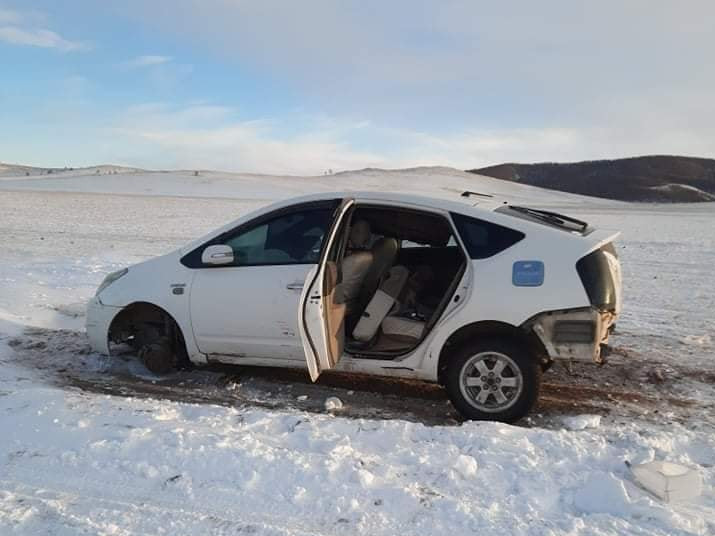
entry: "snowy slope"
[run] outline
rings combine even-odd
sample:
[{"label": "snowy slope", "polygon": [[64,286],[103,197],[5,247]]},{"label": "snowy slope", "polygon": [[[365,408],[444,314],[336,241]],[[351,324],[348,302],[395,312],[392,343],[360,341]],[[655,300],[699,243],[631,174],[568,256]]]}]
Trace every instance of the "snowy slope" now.
[{"label": "snowy slope", "polygon": [[24,179],[33,179],[45,177],[74,177],[90,175],[113,175],[127,173],[136,173],[142,171],[141,169],[112,165],[103,165],[80,168],[45,168],[13,164],[7,164],[0,162],[0,180],[11,180],[19,178]]},{"label": "snowy slope", "polygon": [[432,167],[401,170],[389,170],[369,169],[337,173],[333,175],[309,177],[278,176],[202,171],[182,171],[162,172],[134,171],[124,168],[121,174],[94,174],[91,168],[77,172],[63,172],[60,176],[25,177],[3,180],[0,184],[0,188],[7,190],[23,190],[104,193],[135,195],[154,195],[271,200],[285,198],[310,192],[361,190],[401,191],[417,194],[454,198],[464,191],[469,190],[492,195],[497,199],[506,198],[519,202],[568,204],[591,203],[611,205],[615,202],[601,200],[514,183],[464,172],[450,168]]},{"label": "snowy slope", "polygon": [[[213,173],[135,173],[94,176],[81,174],[2,181],[0,185],[0,382],[0,534],[375,534],[715,534],[715,389],[706,376],[715,375],[713,338],[715,238],[703,230],[715,228],[715,206],[639,206],[590,200],[438,168],[387,172],[374,170],[308,178],[254,176]],[[483,423],[424,425],[417,410],[402,418],[381,419],[380,397],[390,402],[399,395],[374,394],[374,417],[355,416],[351,389],[335,390],[347,405],[334,415],[320,410],[323,398],[267,409],[273,399],[296,398],[297,392],[280,383],[257,392],[261,398],[250,401],[252,380],[243,371],[227,383],[214,382],[207,393],[216,393],[216,404],[182,402],[183,384],[219,373],[194,371],[167,381],[149,376],[130,355],[121,365],[87,352],[81,329],[84,321],[82,306],[106,272],[176,247],[269,200],[311,191],[372,188],[451,196],[466,188],[547,206],[564,206],[598,225],[625,231],[619,247],[626,279],[626,308],[614,342],[630,358],[594,372],[616,384],[622,380],[642,397],[665,395],[646,403],[621,390],[596,395],[604,400],[601,420],[581,417],[582,408],[547,404],[555,389],[546,389],[545,413],[517,426]],[[633,485],[624,463],[664,459],[696,467],[704,479],[704,496],[687,503],[663,504]],[[430,416],[449,413],[444,399],[411,397],[406,406],[430,405]],[[666,379],[659,385],[641,379],[651,361],[662,366]],[[568,380],[587,392],[592,377],[585,372]],[[325,393],[306,384],[300,388],[312,399]],[[62,378],[84,368],[88,373],[69,383]],[[106,385],[88,382],[106,377]]]}]

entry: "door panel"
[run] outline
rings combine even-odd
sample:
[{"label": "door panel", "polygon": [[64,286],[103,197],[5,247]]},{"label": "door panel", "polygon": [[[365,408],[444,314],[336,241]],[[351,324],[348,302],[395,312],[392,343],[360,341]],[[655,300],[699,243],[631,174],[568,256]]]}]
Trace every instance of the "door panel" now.
[{"label": "door panel", "polygon": [[220,268],[197,270],[192,285],[190,298],[191,318],[195,338],[200,351],[210,355],[241,356],[304,360],[298,325],[298,310],[303,283],[310,268],[316,265],[304,264],[299,265],[253,266]]},{"label": "door panel", "polygon": [[226,266],[207,266],[189,259],[188,266],[196,268],[190,293],[190,305],[193,331],[200,351],[209,355],[231,357],[234,362],[242,357],[303,360],[303,355],[298,326],[298,311],[302,287],[308,272],[319,260],[325,237],[330,229],[338,200],[329,200],[325,202],[296,205],[284,208],[274,214],[261,216],[221,235],[193,252],[201,260],[203,248],[219,244],[230,247],[234,254],[233,264]]},{"label": "door panel", "polygon": [[338,271],[337,264],[333,261],[328,261],[326,267],[326,290],[327,294],[326,305],[326,318],[328,337],[328,350],[330,355],[338,358],[342,355],[344,348],[345,334],[344,323],[346,308],[345,304],[336,302],[337,295],[336,292],[338,281]]},{"label": "door panel", "polygon": [[346,199],[341,205],[325,244],[319,265],[308,274],[299,310],[299,326],[309,372],[312,380],[316,381],[322,371],[334,368],[342,355],[344,348],[344,330],[345,305],[337,302],[336,288],[339,282],[338,270],[336,260],[339,255],[339,237],[347,232],[345,227],[348,213],[354,203],[353,199]]}]

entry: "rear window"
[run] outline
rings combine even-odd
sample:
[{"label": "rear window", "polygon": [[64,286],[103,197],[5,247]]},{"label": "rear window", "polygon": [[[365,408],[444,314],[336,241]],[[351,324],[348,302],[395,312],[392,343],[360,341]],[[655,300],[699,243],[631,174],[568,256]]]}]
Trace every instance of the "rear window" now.
[{"label": "rear window", "polygon": [[452,212],[452,218],[471,259],[485,259],[509,248],[524,238],[525,234],[519,231],[493,223]]}]

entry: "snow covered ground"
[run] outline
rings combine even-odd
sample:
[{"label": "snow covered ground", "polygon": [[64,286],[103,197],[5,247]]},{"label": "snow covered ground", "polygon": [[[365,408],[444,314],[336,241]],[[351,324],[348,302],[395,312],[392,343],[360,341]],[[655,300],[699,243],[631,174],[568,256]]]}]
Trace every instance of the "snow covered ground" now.
[{"label": "snow covered ground", "polygon": [[[453,533],[582,534],[715,534],[715,284],[715,205],[633,205],[560,194],[441,168],[389,172],[372,170],[317,177],[276,177],[205,172],[63,172],[53,176],[5,177],[0,180],[0,465],[0,534],[442,534]],[[150,376],[130,354],[111,360],[89,353],[83,334],[83,306],[105,273],[176,247],[268,201],[307,192],[346,189],[382,189],[453,197],[466,188],[540,206],[554,206],[603,227],[623,230],[619,248],[624,268],[626,305],[614,342],[618,353],[605,368],[581,367],[571,376],[556,368],[545,375],[544,398],[534,416],[518,426],[457,422],[440,389],[329,378],[315,386],[289,374],[241,370],[196,370],[161,379]],[[688,503],[663,504],[635,486],[624,463],[663,459],[696,467],[704,480],[703,496]],[[328,412],[322,408],[327,396],[340,396],[345,408]]]}]

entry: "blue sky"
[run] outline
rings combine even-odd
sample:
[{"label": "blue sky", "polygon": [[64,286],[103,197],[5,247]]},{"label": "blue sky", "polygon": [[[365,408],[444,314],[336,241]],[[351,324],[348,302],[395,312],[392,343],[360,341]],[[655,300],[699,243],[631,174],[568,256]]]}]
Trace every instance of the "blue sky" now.
[{"label": "blue sky", "polygon": [[715,157],[715,71],[712,67],[714,3],[696,0],[683,4],[656,0],[584,2],[564,1],[519,2],[437,1],[247,1],[229,0],[21,1],[0,0],[0,161],[54,166],[112,163],[158,168],[208,168],[238,171],[302,174],[353,168],[441,165],[469,168],[508,161],[561,161],[660,153]]}]

